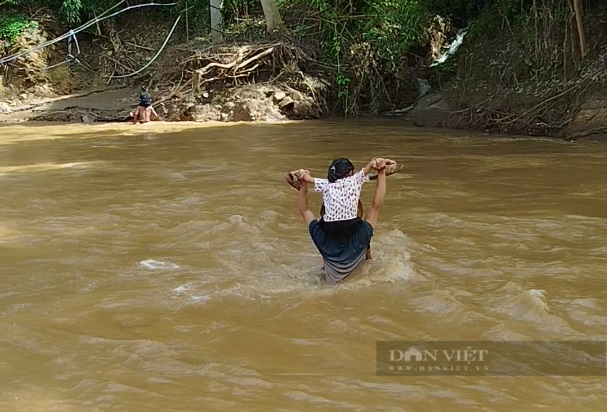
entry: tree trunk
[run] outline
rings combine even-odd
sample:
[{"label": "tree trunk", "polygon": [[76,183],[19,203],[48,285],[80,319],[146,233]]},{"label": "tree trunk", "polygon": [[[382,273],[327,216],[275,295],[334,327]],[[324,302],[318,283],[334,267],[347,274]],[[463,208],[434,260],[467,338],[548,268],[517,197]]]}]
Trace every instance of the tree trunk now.
[{"label": "tree trunk", "polygon": [[221,11],[222,5],[222,0],[210,0],[210,9],[211,31],[211,35],[214,42],[222,40],[222,15]]},{"label": "tree trunk", "polygon": [[582,22],[583,14],[582,6],[579,0],[573,0],[573,4],[575,13],[578,34],[579,36],[580,50],[582,59],[585,58],[588,52],[585,38],[583,20]]},{"label": "tree trunk", "polygon": [[265,19],[268,33],[272,33],[276,30],[281,31],[283,26],[282,19],[275,0],[261,0],[261,2]]}]

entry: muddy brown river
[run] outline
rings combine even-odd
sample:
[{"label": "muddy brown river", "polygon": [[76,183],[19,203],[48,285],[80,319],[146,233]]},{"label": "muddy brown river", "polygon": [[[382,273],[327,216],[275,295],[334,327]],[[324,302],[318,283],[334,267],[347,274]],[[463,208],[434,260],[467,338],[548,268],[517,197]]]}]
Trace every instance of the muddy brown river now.
[{"label": "muddy brown river", "polygon": [[[527,411],[599,411],[605,408],[607,383],[604,376],[377,376],[375,344],[379,341],[538,341],[607,339],[607,144],[513,139],[405,127],[400,121],[324,121],[307,123],[240,125],[214,127],[188,124],[112,125],[0,125],[0,411]],[[359,168],[372,156],[387,156],[407,165],[402,173],[388,177],[386,199],[372,242],[373,260],[341,286],[328,286],[320,276],[321,260],[297,211],[297,193],[284,182],[282,171],[303,167],[322,177],[333,157],[349,156]],[[362,203],[368,208],[375,183],[364,185]],[[310,191],[310,207],[317,214],[321,195]]]}]

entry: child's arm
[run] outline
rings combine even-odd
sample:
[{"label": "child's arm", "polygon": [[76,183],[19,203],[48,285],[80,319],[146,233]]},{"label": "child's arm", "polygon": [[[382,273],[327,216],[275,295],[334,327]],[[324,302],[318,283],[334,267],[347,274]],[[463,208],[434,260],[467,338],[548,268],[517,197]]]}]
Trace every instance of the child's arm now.
[{"label": "child's arm", "polygon": [[363,169],[364,173],[365,176],[369,174],[376,166],[376,158],[372,158],[368,163]]},{"label": "child's arm", "polygon": [[311,176],[311,174],[307,171],[304,172],[306,173],[303,173],[301,180],[306,183],[314,184],[315,182],[315,178]]},{"label": "child's arm", "polygon": [[319,192],[323,191],[323,190],[326,186],[328,184],[328,180],[326,179],[314,178],[306,169],[305,173],[303,173],[301,178],[302,182],[312,184],[314,185],[314,191]]},{"label": "child's arm", "polygon": [[379,160],[379,158],[372,158],[368,163],[363,169],[356,173],[353,177],[357,183],[357,184],[361,185],[366,182],[370,182],[370,178],[368,176],[368,175],[371,171],[372,170],[376,168],[377,163]]}]

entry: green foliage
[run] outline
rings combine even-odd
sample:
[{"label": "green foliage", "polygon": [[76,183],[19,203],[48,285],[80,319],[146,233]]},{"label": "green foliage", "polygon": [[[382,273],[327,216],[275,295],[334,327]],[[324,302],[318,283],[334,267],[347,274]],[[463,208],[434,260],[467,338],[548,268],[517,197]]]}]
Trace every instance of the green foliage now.
[{"label": "green foliage", "polygon": [[59,9],[60,15],[64,20],[64,21],[70,25],[75,25],[81,21],[80,15],[83,10],[83,6],[81,0],[63,0]]},{"label": "green foliage", "polygon": [[[518,94],[533,96],[545,96],[558,89],[560,93],[575,76],[580,67],[579,45],[576,30],[571,32],[571,22],[575,24],[571,0],[491,0],[470,27],[462,50],[454,61],[458,63],[457,74],[452,77],[453,82],[468,90],[494,91],[497,95],[501,95],[500,89]],[[440,73],[442,81],[447,77],[446,71]]]},{"label": "green foliage", "polygon": [[[222,6],[222,11],[225,19],[229,21],[237,17],[248,17],[256,13],[261,13],[262,9],[260,0],[224,0]],[[277,2],[280,7],[285,0]]]},{"label": "green foliage", "polygon": [[[422,0],[279,0],[277,3],[283,11],[291,9],[305,10],[305,14],[316,17],[290,28],[291,34],[304,38],[311,33],[320,37],[320,47],[323,61],[335,68],[333,75],[337,91],[337,100],[346,114],[356,114],[359,105],[361,84],[372,82],[372,78],[377,76],[378,70],[396,75],[400,69],[405,67],[408,52],[422,41],[429,19],[429,15]],[[377,110],[378,93],[388,92],[374,85],[376,91],[366,99]],[[375,83],[381,81],[375,78]]]},{"label": "green foliage", "polygon": [[419,0],[379,0],[367,3],[369,7],[364,10],[370,17],[362,31],[363,39],[370,43],[374,50],[377,50],[380,56],[386,59],[391,63],[396,63],[395,59],[401,57],[422,39],[427,23],[426,13]]},{"label": "green foliage", "polygon": [[[0,7],[5,6],[21,6],[21,8],[29,11],[33,11],[42,8],[46,8],[57,12],[61,20],[66,26],[73,27],[94,18],[108,9],[118,4],[120,0],[0,0]],[[137,0],[123,3],[120,7],[114,9],[113,11],[117,11],[123,8],[141,3],[147,3],[147,0]],[[190,4],[198,2],[205,7],[208,15],[208,0],[192,0]]]},{"label": "green foliage", "polygon": [[27,17],[22,15],[0,15],[0,41],[5,41],[9,44],[13,44],[23,32],[28,29],[37,27],[37,22],[33,21]]},{"label": "green foliage", "polygon": [[[426,55],[428,48],[428,29],[435,16],[448,17],[458,28],[469,27],[465,43],[477,46],[485,42],[515,44],[535,71],[543,63],[563,60],[547,49],[548,39],[554,39],[557,26],[564,27],[571,16],[571,0],[276,0],[290,35],[295,38],[317,46],[318,58],[331,75],[335,89],[335,96],[345,114],[355,114],[364,106],[376,112],[382,109],[382,104],[406,89],[411,75],[408,70],[414,55]],[[65,25],[72,28],[95,17],[116,4],[120,0],[0,0],[0,6],[33,10],[45,7],[57,12]],[[245,37],[252,40],[267,34],[261,20],[263,13],[260,0],[223,0],[223,13],[226,33],[234,39]],[[188,35],[209,34],[209,0],[177,0],[180,4],[176,7],[154,7],[152,12],[161,19],[174,19],[176,14],[188,7]],[[0,18],[0,39],[13,39],[26,28],[29,20],[23,18],[11,20],[3,14]],[[463,65],[458,68],[456,57],[436,68],[436,76],[441,82],[455,77]],[[150,2],[150,0],[130,0],[119,7]],[[492,46],[487,54],[497,54],[498,49]],[[587,4],[603,0],[585,0]],[[517,60],[512,59],[512,65],[519,65]],[[484,66],[480,70],[485,74],[488,69]],[[147,13],[149,9],[142,9],[140,13]]]},{"label": "green foliage", "polygon": [[397,98],[399,91],[407,88],[407,69],[412,51],[424,46],[428,28],[433,17],[437,15],[452,17],[461,27],[481,11],[488,0],[276,0],[283,13],[294,9],[310,17],[298,24],[288,27],[293,35],[303,38],[312,33],[319,38],[323,62],[335,68],[333,74],[338,102],[346,114],[356,114],[360,105],[366,105],[374,112],[381,110],[382,101],[392,94]]},{"label": "green foliage", "polygon": [[477,16],[486,6],[491,0],[424,0],[424,6],[430,13],[453,18],[463,23],[469,22],[469,20]]},{"label": "green foliage", "polygon": [[505,34],[503,30],[526,23],[526,13],[523,7],[525,1],[515,0],[493,0],[488,3],[483,11],[474,22],[471,23],[467,36],[469,41],[490,41]]}]

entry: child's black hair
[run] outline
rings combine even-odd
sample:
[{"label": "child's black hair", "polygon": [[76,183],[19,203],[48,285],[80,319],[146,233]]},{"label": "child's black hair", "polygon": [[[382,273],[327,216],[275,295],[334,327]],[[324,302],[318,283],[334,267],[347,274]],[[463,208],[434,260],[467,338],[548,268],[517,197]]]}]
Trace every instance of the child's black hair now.
[{"label": "child's black hair", "polygon": [[354,169],[354,167],[350,160],[346,158],[340,158],[333,160],[328,170],[327,178],[331,184],[338,180],[349,176]]}]

